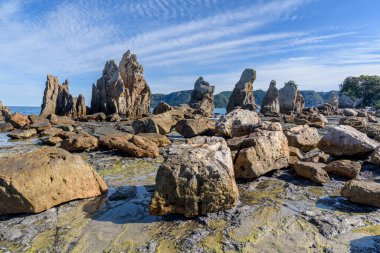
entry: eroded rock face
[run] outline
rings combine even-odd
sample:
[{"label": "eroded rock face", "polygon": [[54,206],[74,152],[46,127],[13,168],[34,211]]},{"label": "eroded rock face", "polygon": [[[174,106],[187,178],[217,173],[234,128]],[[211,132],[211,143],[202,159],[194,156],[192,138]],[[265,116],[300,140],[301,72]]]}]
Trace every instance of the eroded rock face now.
[{"label": "eroded rock face", "polygon": [[285,132],[285,134],[288,140],[289,146],[295,147],[305,152],[309,151],[315,148],[317,145],[320,139],[318,132],[316,128],[309,127],[308,125],[303,125],[295,127],[294,127]]},{"label": "eroded rock face", "polygon": [[48,147],[43,147],[27,153],[12,155],[0,159],[0,199],[0,214],[25,213],[39,213],[59,204],[78,199],[89,198],[97,196],[107,191],[107,186],[105,183],[89,165],[85,163],[81,157],[73,155],[66,151],[58,148]]},{"label": "eroded rock face", "polygon": [[374,150],[379,144],[354,128],[350,126],[341,125],[332,129],[320,140],[318,144],[318,148],[325,152],[334,156],[349,156],[354,155],[359,156],[368,154]]},{"label": "eroded rock face", "polygon": [[143,67],[137,62],[137,56],[127,51],[123,56],[118,67],[113,60],[108,61],[105,65],[101,78],[97,80],[97,85],[93,85],[92,92],[91,109],[92,113],[102,112],[108,115],[116,113],[128,117],[136,117],[145,116],[149,114],[150,101],[151,91],[143,76]]},{"label": "eroded rock face", "polygon": [[303,108],[304,108],[305,102],[298,88],[297,84],[293,81],[288,81],[290,82],[285,83],[285,86],[279,90],[280,112],[285,114],[289,114],[293,112],[302,112]]},{"label": "eroded rock face", "polygon": [[324,168],[325,164],[320,163],[306,162],[297,162],[293,167],[297,175],[311,180],[316,183],[322,184],[328,182],[330,179],[327,173],[323,168]]},{"label": "eroded rock face", "polygon": [[194,108],[196,114],[200,114],[206,117],[211,117],[213,113],[214,109],[214,96],[213,94],[216,86],[212,86],[201,77],[199,77],[195,83],[194,86],[194,90],[192,91],[191,98],[189,103],[190,107]]},{"label": "eroded rock face", "polygon": [[221,134],[227,137],[236,137],[246,135],[252,132],[255,127],[261,122],[261,120],[257,113],[252,111],[241,109],[235,109],[225,115],[217,121],[216,126],[216,131]]},{"label": "eroded rock face", "polygon": [[18,128],[19,129],[25,127],[30,124],[30,120],[29,120],[28,116],[21,114],[17,112],[13,114],[7,113],[5,116],[5,121],[8,123],[12,124],[14,128]]},{"label": "eroded rock face", "polygon": [[237,204],[238,200],[238,190],[235,181],[233,166],[230,151],[225,142],[222,138],[199,136],[188,140],[185,144],[172,145],[167,155],[163,164],[159,168],[156,179],[156,191],[152,198],[150,206],[150,212],[155,215],[163,215],[171,213],[175,213],[182,214],[187,217],[192,217],[205,214],[234,208]]},{"label": "eroded rock face", "polygon": [[46,85],[43,98],[43,102],[41,106],[41,111],[40,115],[45,117],[51,114],[55,114],[61,116],[65,116],[78,117],[86,115],[86,107],[85,100],[84,96],[80,94],[78,98],[72,96],[69,91],[68,81],[67,80],[61,85],[58,78],[49,74],[47,77]]},{"label": "eroded rock face", "polygon": [[99,146],[109,149],[115,149],[122,152],[135,157],[149,157],[154,158],[159,155],[159,149],[155,143],[147,139],[140,136],[139,136],[126,133],[122,134],[112,134],[99,137]]},{"label": "eroded rock face", "polygon": [[272,80],[270,84],[269,88],[263,100],[260,112],[264,114],[267,113],[279,113],[280,111],[279,91],[278,90],[276,86],[276,81]]},{"label": "eroded rock face", "polygon": [[338,175],[352,179],[357,178],[360,172],[361,168],[361,163],[357,161],[343,160],[338,160],[330,163],[326,166],[324,168],[325,171],[329,173]]},{"label": "eroded rock face", "polygon": [[242,74],[240,79],[238,83],[236,84],[228,103],[227,108],[227,113],[231,112],[232,111],[237,107],[254,111],[256,110],[257,106],[256,106],[253,94],[253,82],[255,81],[256,77],[256,71],[252,69],[245,69]]},{"label": "eroded rock face", "polygon": [[259,130],[247,136],[233,138],[227,141],[232,151],[237,151],[237,155],[234,160],[235,177],[241,179],[254,179],[270,171],[285,168],[289,165],[289,151],[288,142],[282,131],[277,131]]},{"label": "eroded rock face", "polygon": [[368,205],[380,208],[380,185],[379,183],[367,181],[352,180],[348,182],[347,182],[341,191],[341,195],[351,201],[355,203]]}]

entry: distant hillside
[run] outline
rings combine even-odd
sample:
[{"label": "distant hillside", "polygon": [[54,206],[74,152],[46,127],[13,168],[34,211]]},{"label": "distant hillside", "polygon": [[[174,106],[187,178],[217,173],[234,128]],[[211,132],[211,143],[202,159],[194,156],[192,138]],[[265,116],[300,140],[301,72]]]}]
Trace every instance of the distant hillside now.
[{"label": "distant hillside", "polygon": [[[162,101],[174,106],[182,104],[187,104],[190,100],[192,90],[187,90],[185,91],[180,91],[171,93],[166,95],[162,94],[152,94],[151,99],[151,109],[158,105],[159,102]],[[309,90],[300,91],[305,100],[305,107],[316,107],[323,104],[323,103],[327,102],[330,95],[333,91],[327,92],[317,92]],[[214,96],[214,103],[216,108],[225,108],[232,93],[231,91],[224,91]],[[257,105],[261,105],[264,97],[267,91],[259,90],[255,90],[254,93],[255,100]]]}]

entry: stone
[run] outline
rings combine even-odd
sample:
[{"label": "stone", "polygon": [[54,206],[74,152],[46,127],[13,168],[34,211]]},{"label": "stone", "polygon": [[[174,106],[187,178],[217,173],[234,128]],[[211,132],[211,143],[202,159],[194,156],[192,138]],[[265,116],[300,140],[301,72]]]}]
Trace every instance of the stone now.
[{"label": "stone", "polygon": [[92,113],[102,112],[108,115],[116,113],[130,118],[146,116],[149,114],[151,91],[143,76],[143,67],[137,62],[137,56],[128,50],[123,56],[118,67],[113,60],[107,61],[103,70],[102,77],[97,80],[97,85],[93,84],[92,91],[91,109]]},{"label": "stone", "polygon": [[304,159],[304,157],[302,153],[298,148],[292,147],[289,146],[289,165],[291,166],[295,164]]},{"label": "stone", "polygon": [[221,117],[216,123],[216,131],[221,134],[229,138],[233,137],[237,137],[249,134],[253,131],[255,127],[257,127],[261,120],[257,113],[252,111],[241,109],[236,109]]},{"label": "stone", "polygon": [[339,97],[334,93],[332,93],[329,98],[327,103],[330,105],[331,105],[333,111],[334,109],[334,111],[338,110],[339,106]]},{"label": "stone", "polygon": [[305,152],[309,151],[315,148],[317,145],[320,139],[317,128],[310,127],[307,125],[302,125],[300,126],[294,127],[285,132],[285,134],[288,140],[289,146],[295,147]]},{"label": "stone", "polygon": [[241,76],[239,81],[236,85],[231,95],[226,109],[228,113],[232,111],[238,107],[250,110],[255,111],[257,107],[255,101],[253,94],[253,83],[256,78],[256,71],[248,68],[244,70]]},{"label": "stone", "polygon": [[365,131],[367,127],[367,123],[364,118],[352,117],[344,117],[339,120],[339,125],[347,125],[352,127],[361,132],[365,132]]},{"label": "stone", "polygon": [[293,112],[302,112],[303,108],[304,108],[305,102],[299,90],[298,91],[298,86],[294,81],[290,81],[286,83],[285,82],[285,86],[279,90],[280,112],[285,114],[289,114]]},{"label": "stone", "polygon": [[115,114],[108,115],[107,117],[107,121],[112,122],[117,122],[121,121],[122,117],[121,119],[120,115],[115,113]]},{"label": "stone", "polygon": [[170,105],[165,102],[162,101],[154,108],[153,113],[155,115],[160,114],[171,110],[173,109]]},{"label": "stone", "polygon": [[262,130],[275,131],[283,131],[283,129],[281,123],[277,122],[263,121],[259,124],[259,125],[258,129]]},{"label": "stone", "polygon": [[79,117],[86,114],[86,107],[85,100],[84,96],[80,94],[78,98],[72,96],[69,91],[69,85],[67,80],[61,85],[58,78],[52,75],[48,75],[44,92],[43,101],[41,107],[41,111],[40,115],[45,117],[51,114],[55,114],[61,116]]},{"label": "stone", "polygon": [[63,141],[60,137],[50,136],[46,137],[45,137],[41,139],[42,144],[50,146],[55,146]]},{"label": "stone", "polygon": [[379,123],[375,116],[371,115],[369,115],[367,116],[368,122],[373,123]]},{"label": "stone", "polygon": [[355,99],[352,98],[344,94],[341,94],[339,97],[339,108],[355,108],[360,105],[363,101],[363,98]]},{"label": "stone", "polygon": [[8,123],[0,123],[0,132],[8,132],[14,130],[14,128],[12,124]]},{"label": "stone", "polygon": [[167,111],[167,112],[140,119],[133,121],[132,126],[135,134],[144,133],[159,133],[163,135],[165,135],[171,132],[177,124],[178,120],[177,118],[173,117],[172,113],[171,112],[173,111]]},{"label": "stone", "polygon": [[380,208],[380,185],[379,183],[367,181],[351,180],[345,184],[341,191],[341,196],[345,198],[354,203],[368,205]]},{"label": "stone", "polygon": [[6,156],[0,159],[0,203],[0,214],[31,213],[37,213],[42,212],[50,208],[73,200],[89,198],[97,196],[107,191],[107,185],[97,173],[79,156],[73,155],[66,151],[58,148],[50,147],[42,147],[29,152]]},{"label": "stone", "polygon": [[357,113],[357,117],[368,117],[368,115],[367,111],[363,110],[358,110]]},{"label": "stone", "polygon": [[28,116],[21,114],[17,112],[13,114],[6,114],[5,117],[5,121],[13,125],[13,127],[18,129],[23,128],[30,124],[30,120],[29,120]]},{"label": "stone", "polygon": [[17,130],[13,132],[9,133],[8,134],[9,137],[13,139],[26,139],[34,136],[38,134],[37,133],[36,129],[29,129],[25,130],[21,130],[17,131]]},{"label": "stone", "polygon": [[326,163],[330,161],[332,159],[330,155],[325,153],[322,151],[316,148],[304,154],[304,158],[301,160],[307,162],[322,163]]},{"label": "stone", "polygon": [[60,116],[53,114],[51,114],[47,116],[47,119],[49,119],[51,124],[56,125],[72,125],[74,124],[73,120],[70,117],[66,116]]},{"label": "stone", "polygon": [[260,112],[263,114],[268,113],[280,113],[280,109],[279,92],[276,86],[276,81],[272,80],[270,83],[270,84],[262,103]]},{"label": "stone", "polygon": [[30,128],[34,128],[35,129],[39,132],[41,132],[51,128],[51,125],[49,120],[47,119],[42,119],[39,121],[37,121],[31,124],[30,127]]},{"label": "stone", "polygon": [[294,123],[295,123],[295,116],[293,115],[284,115],[283,118],[284,123],[289,123],[287,124]]},{"label": "stone", "polygon": [[58,128],[51,128],[46,130],[45,130],[40,134],[43,136],[56,136],[61,133],[63,132],[63,130]]},{"label": "stone", "polygon": [[84,132],[80,132],[80,133],[72,135],[72,136],[62,141],[60,147],[61,148],[67,151],[72,152],[82,152],[88,150],[94,149],[98,147],[98,139],[95,137],[89,134]]},{"label": "stone", "polygon": [[352,117],[356,117],[358,114],[358,112],[352,109],[347,108],[343,110],[343,114],[346,116]]},{"label": "stone", "polygon": [[311,115],[308,119],[310,122],[311,123],[310,126],[318,128],[324,128],[328,122],[328,120],[325,116],[321,114],[316,114],[318,115]]},{"label": "stone", "polygon": [[[106,117],[105,113],[99,112],[100,113],[96,113],[88,115],[87,115],[84,117],[79,118],[79,121],[85,122],[92,121],[103,122],[107,120],[107,115]],[[112,115],[114,115],[113,113]]]},{"label": "stone", "polygon": [[309,162],[299,162],[292,166],[293,167],[297,175],[311,180],[316,183],[320,184],[327,183],[330,179],[327,173],[323,168],[324,168],[325,164]]},{"label": "stone", "polygon": [[374,150],[371,155],[370,159],[371,163],[372,163],[380,167],[380,146]]},{"label": "stone", "polygon": [[237,155],[234,159],[234,163],[235,177],[239,179],[253,179],[272,171],[288,167],[289,161],[289,149],[287,140],[282,131],[275,131],[259,130],[247,136],[241,137],[236,137],[228,140],[228,145],[232,151],[237,151]]},{"label": "stone", "polygon": [[377,141],[380,142],[380,124],[372,124],[367,126],[364,131],[367,135],[368,137]]},{"label": "stone", "polygon": [[296,125],[311,125],[311,121],[310,123],[308,120],[301,118],[295,117],[294,122]]},{"label": "stone", "polygon": [[179,121],[175,127],[176,131],[186,138],[191,138],[200,135],[212,136],[215,132],[215,122],[208,119],[209,118],[201,117],[197,117],[199,118],[191,119],[184,119]]},{"label": "stone", "polygon": [[137,157],[149,157],[154,158],[159,155],[159,150],[157,146],[154,142],[150,141],[149,140],[139,136],[126,133],[121,134],[113,134],[101,136],[99,139],[99,146],[109,149],[114,149],[132,156]]},{"label": "stone", "polygon": [[213,115],[214,107],[214,96],[213,94],[216,86],[212,86],[201,77],[199,77],[196,81],[194,85],[194,88],[191,94],[190,103],[189,101],[189,106],[195,109],[195,114],[200,114],[206,117],[210,117]]},{"label": "stone", "polygon": [[337,160],[330,163],[326,166],[324,168],[325,171],[330,174],[334,174],[352,179],[356,179],[359,174],[361,169],[361,163],[357,161],[345,160]]},{"label": "stone", "polygon": [[127,200],[136,197],[137,193],[137,189],[136,186],[122,186],[118,188],[117,188],[116,192],[112,194],[109,198],[110,202],[111,201]]},{"label": "stone", "polygon": [[361,156],[366,155],[373,151],[379,144],[354,128],[350,126],[341,125],[332,129],[320,140],[318,144],[318,148],[326,153],[330,154],[334,156]]},{"label": "stone", "polygon": [[232,161],[230,151],[223,139],[219,137],[209,137],[200,136],[187,140],[187,143],[172,145],[167,154],[163,163],[159,169],[156,178],[156,190],[152,198],[149,209],[151,214],[156,215],[163,215],[173,213],[182,214],[186,217],[192,217],[230,209],[237,206],[239,194],[235,179]]},{"label": "stone", "polygon": [[171,142],[168,137],[165,136],[158,133],[139,133],[137,135],[146,139],[154,143],[159,147],[164,147],[162,148],[168,147],[171,143]]}]

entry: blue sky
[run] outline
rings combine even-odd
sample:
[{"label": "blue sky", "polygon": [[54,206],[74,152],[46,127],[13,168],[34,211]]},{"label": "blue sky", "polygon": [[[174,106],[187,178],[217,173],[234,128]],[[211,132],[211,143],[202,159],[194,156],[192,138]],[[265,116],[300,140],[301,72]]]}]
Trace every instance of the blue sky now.
[{"label": "blue sky", "polygon": [[258,75],[253,89],[266,89],[273,78],[280,88],[286,80],[295,80],[301,88],[324,91],[336,89],[346,76],[363,74],[380,75],[380,0],[274,0],[263,1],[243,0],[131,0],[121,1],[111,0],[73,1],[35,0],[20,1],[16,0],[0,0],[0,99],[7,105],[41,105],[47,73],[57,75],[61,82],[68,78],[71,93],[76,96],[81,92],[86,98],[86,103],[90,104],[91,85],[100,77],[105,63],[109,58],[119,61],[123,53],[129,49],[136,54],[145,71],[144,75],[154,93],[165,93],[192,88],[196,79],[201,76],[216,87],[216,92],[232,90],[242,71],[248,67],[256,69]]}]

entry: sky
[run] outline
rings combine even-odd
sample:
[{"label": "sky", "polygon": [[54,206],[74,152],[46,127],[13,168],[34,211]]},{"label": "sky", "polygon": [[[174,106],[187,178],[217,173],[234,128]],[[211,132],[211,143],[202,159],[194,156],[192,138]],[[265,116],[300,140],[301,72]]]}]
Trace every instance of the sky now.
[{"label": "sky", "polygon": [[53,0],[0,0],[0,99],[6,105],[16,105],[37,106],[41,104],[47,74],[57,75],[61,82],[68,78],[71,95],[76,96],[80,93],[86,96],[86,103],[90,105],[92,84],[101,76],[105,62],[111,58],[119,62],[124,52],[129,49],[136,54],[144,69],[144,75],[153,93],[167,94],[175,91],[192,89],[197,78],[202,75],[205,80],[216,86],[216,93],[233,89],[245,68],[254,68],[258,74],[253,89],[267,89],[271,80],[276,80],[280,89],[287,80],[295,80],[300,89],[322,91],[336,90],[346,76],[369,75],[380,75],[380,1],[376,0],[234,0],[91,0],[63,1]]}]

